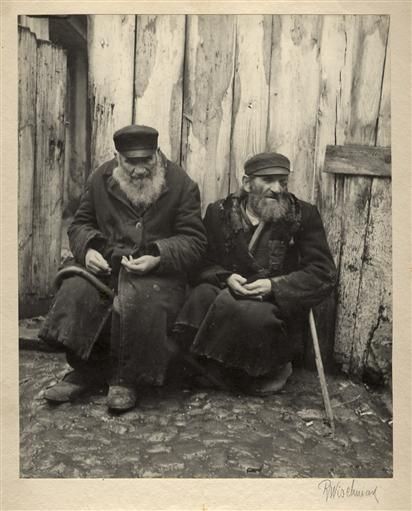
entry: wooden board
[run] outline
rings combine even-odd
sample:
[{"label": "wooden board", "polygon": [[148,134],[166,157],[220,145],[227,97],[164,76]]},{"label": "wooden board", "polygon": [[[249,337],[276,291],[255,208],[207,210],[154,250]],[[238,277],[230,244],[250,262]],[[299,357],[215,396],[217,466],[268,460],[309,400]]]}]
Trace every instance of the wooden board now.
[{"label": "wooden board", "polygon": [[35,36],[29,29],[19,27],[18,58],[18,153],[18,240],[19,262],[19,303],[22,307],[32,291],[32,242],[33,216],[33,193],[35,166],[35,154],[36,98],[36,79],[37,45]]},{"label": "wooden board", "polygon": [[[357,319],[361,312],[363,304],[359,302],[362,270],[365,253],[365,242],[370,215],[370,207],[372,187],[372,179],[361,177],[346,177],[344,184],[343,208],[345,212],[342,228],[343,243],[340,264],[340,276],[338,292],[338,306],[336,322],[335,353],[342,364],[343,369],[355,373],[359,372],[358,361],[352,362],[352,355],[357,348],[353,346]],[[347,129],[346,143],[372,145],[376,144],[376,128],[379,112],[388,28],[388,17],[370,16],[355,17],[355,36],[352,50],[353,54],[352,69],[353,69],[349,123]]]},{"label": "wooden board", "polygon": [[135,15],[95,15],[88,17],[89,84],[89,93],[91,101],[91,117],[92,125],[91,148],[91,167],[94,171],[99,165],[112,158],[114,153],[113,136],[114,131],[132,122],[133,102],[135,27]]},{"label": "wooden board", "polygon": [[[343,177],[323,173],[324,165],[325,151],[327,144],[334,144],[338,135],[342,141],[341,133],[345,130],[340,124],[345,121],[342,116],[338,116],[337,104],[344,93],[342,79],[348,67],[348,44],[351,40],[351,33],[352,21],[350,16],[323,16],[320,53],[321,75],[320,94],[316,130],[315,163],[315,185],[313,191],[313,199],[316,203],[322,217],[329,245],[336,265],[339,270],[342,239],[343,197]],[[333,368],[333,351],[335,331],[335,322],[337,302],[337,293],[335,292],[314,309],[314,313],[323,360],[326,369]],[[308,354],[313,361],[313,350],[310,349]]]},{"label": "wooden board", "polygon": [[185,64],[183,122],[182,139],[182,164],[189,174],[200,186],[203,211],[210,202],[227,195],[229,187],[230,141],[232,109],[232,87],[234,67],[235,21],[234,16],[188,16]]},{"label": "wooden board", "polygon": [[[353,370],[360,376],[366,376],[374,382],[387,384],[391,383],[392,365],[392,244],[391,183],[390,179],[376,179],[372,181],[369,221],[365,241],[365,254],[360,285],[356,323],[354,332],[352,362]],[[380,107],[377,136],[377,145],[390,145],[390,126],[391,113],[390,108],[390,47],[388,42]]]},{"label": "wooden board", "polygon": [[289,179],[291,191],[304,200],[312,200],[314,181],[314,153],[316,133],[316,123],[320,91],[320,61],[319,57],[322,22],[322,16],[290,15],[286,16],[274,16],[270,90],[268,149],[284,154],[290,159],[293,171]]},{"label": "wooden board", "polygon": [[232,123],[231,172],[230,191],[236,191],[241,184],[244,173],[244,163],[249,157],[266,150],[269,98],[269,89],[271,58],[272,16],[245,16],[239,15],[236,20],[236,53]]},{"label": "wooden board", "polygon": [[47,42],[39,41],[37,51],[36,147],[36,168],[33,205],[34,210],[33,223],[33,287],[38,297],[45,297],[51,293],[53,280],[60,263],[64,165],[66,78],[66,55],[63,50]]},{"label": "wooden board", "polygon": [[185,15],[151,15],[149,16],[137,16],[136,35],[134,122],[138,124],[145,124],[156,128],[159,132],[159,145],[164,153],[174,162],[180,163],[183,92],[183,68],[185,41]]},{"label": "wooden board", "polygon": [[336,174],[365,176],[376,177],[389,177],[391,174],[391,147],[369,147],[356,144],[344,145],[346,146],[334,145],[327,145],[326,150],[324,172]]}]

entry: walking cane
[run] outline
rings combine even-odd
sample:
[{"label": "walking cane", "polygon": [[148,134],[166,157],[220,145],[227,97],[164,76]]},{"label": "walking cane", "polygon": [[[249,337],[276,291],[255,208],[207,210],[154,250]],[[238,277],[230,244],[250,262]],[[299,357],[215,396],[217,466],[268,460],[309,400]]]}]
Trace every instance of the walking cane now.
[{"label": "walking cane", "polygon": [[[316,327],[312,309],[309,310],[309,320],[311,335],[313,343],[315,355],[315,360],[322,393],[326,414],[331,429],[332,437],[334,436],[335,430],[334,418],[329,396],[322,360]],[[251,254],[264,226],[264,222],[260,222],[253,235],[248,247]]]}]

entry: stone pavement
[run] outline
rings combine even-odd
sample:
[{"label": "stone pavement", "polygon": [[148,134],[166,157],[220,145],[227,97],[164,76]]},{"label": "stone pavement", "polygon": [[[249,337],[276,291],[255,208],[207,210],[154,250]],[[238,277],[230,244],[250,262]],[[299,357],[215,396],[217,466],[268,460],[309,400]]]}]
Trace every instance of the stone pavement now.
[{"label": "stone pavement", "polygon": [[392,425],[391,417],[380,396],[371,392],[363,385],[353,383],[343,377],[328,377],[328,383],[336,424],[336,436],[331,438],[329,426],[324,422],[324,411],[321,393],[316,373],[301,370],[295,371],[286,388],[278,395],[262,398],[231,394],[208,388],[188,388],[178,382],[161,389],[150,389],[142,392],[138,408],[119,416],[107,413],[104,388],[74,402],[51,407],[42,397],[44,388],[60,379],[69,369],[62,353],[20,349],[20,464],[21,478],[154,478],[158,477],[185,478],[229,478],[316,477],[323,478],[392,477]]}]

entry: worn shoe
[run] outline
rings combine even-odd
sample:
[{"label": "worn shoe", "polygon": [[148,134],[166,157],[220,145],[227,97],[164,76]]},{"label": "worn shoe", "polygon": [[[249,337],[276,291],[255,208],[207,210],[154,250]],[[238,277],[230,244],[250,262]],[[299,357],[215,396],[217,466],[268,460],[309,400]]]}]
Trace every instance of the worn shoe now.
[{"label": "worn shoe", "polygon": [[255,383],[251,385],[247,390],[247,393],[257,396],[261,396],[262,397],[271,395],[276,393],[280,391],[285,385],[292,373],[292,365],[290,362],[278,368],[277,372],[269,377],[263,377],[256,379]]},{"label": "worn shoe", "polygon": [[117,412],[123,412],[131,409],[135,407],[137,399],[137,394],[135,388],[131,386],[113,385],[109,387],[107,399],[107,405],[110,410]]},{"label": "worn shoe", "polygon": [[73,371],[64,376],[63,380],[46,389],[44,393],[44,398],[48,401],[56,403],[62,403],[72,401],[88,390],[90,386],[89,382],[86,382],[82,375],[81,375],[75,371]]}]

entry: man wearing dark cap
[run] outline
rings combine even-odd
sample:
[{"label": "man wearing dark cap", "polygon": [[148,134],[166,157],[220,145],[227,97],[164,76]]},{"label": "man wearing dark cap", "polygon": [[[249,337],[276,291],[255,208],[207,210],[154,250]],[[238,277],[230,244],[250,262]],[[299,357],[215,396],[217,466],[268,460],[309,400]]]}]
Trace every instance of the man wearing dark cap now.
[{"label": "man wearing dark cap", "polygon": [[162,385],[170,357],[167,337],[184,299],[187,274],[198,264],[205,252],[206,238],[200,214],[200,196],[198,187],[180,167],[166,159],[158,147],[158,131],[147,126],[131,125],[116,131],[113,138],[116,151],[115,158],[101,165],[90,177],[79,207],[68,230],[70,246],[77,266],[69,271],[70,278],[63,280],[40,335],[44,340],[64,346],[69,364],[74,368],[63,380],[45,391],[45,398],[50,401],[61,402],[72,400],[93,384],[109,383],[108,408],[120,412],[132,408],[137,400],[136,384]]},{"label": "man wearing dark cap", "polygon": [[285,156],[275,153],[264,153],[251,157],[244,165],[243,187],[239,193],[233,194],[208,206],[204,221],[208,238],[208,249],[197,287],[193,289],[176,322],[175,335],[182,346],[199,356],[199,360],[217,376],[223,377],[226,383],[253,394],[262,395],[278,391],[283,387],[292,372],[292,361],[301,349],[303,322],[307,322],[309,309],[325,298],[334,287],[336,270],[327,242],[321,219],[316,207],[298,199],[288,191],[289,161]]}]

